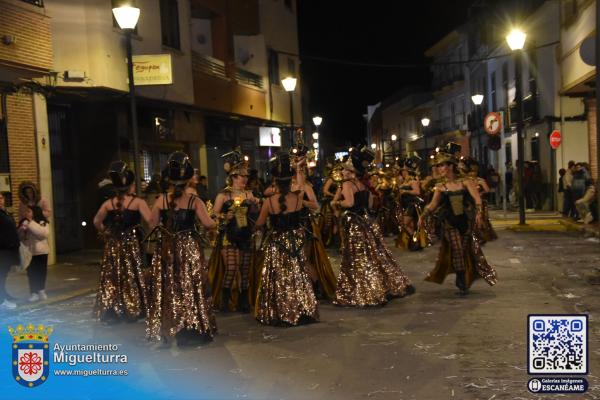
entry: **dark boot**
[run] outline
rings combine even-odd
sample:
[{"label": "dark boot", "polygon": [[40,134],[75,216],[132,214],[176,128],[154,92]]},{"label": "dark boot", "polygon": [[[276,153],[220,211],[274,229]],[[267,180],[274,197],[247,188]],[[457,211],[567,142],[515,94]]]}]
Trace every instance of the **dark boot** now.
[{"label": "dark boot", "polygon": [[248,290],[246,289],[241,291],[238,300],[238,311],[244,313],[248,313],[250,312],[250,308],[248,298]]},{"label": "dark boot", "polygon": [[468,294],[468,289],[466,285],[465,272],[466,271],[457,271],[456,274],[456,286],[458,287],[459,291],[458,295],[464,296]]},{"label": "dark boot", "polygon": [[231,295],[231,289],[229,288],[222,288],[220,310],[221,312],[225,313],[229,312],[229,303]]}]

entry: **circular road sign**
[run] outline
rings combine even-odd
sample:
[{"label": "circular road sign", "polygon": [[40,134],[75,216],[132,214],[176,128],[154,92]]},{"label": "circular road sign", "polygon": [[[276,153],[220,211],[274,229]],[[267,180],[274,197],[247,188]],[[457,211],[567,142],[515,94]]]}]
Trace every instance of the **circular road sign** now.
[{"label": "circular road sign", "polygon": [[562,140],[561,134],[558,130],[554,130],[551,134],[549,139],[551,148],[553,149],[557,149],[560,145]]},{"label": "circular road sign", "polygon": [[502,125],[502,118],[500,114],[495,112],[489,112],[484,119],[484,127],[486,132],[491,135],[496,135],[500,132]]}]

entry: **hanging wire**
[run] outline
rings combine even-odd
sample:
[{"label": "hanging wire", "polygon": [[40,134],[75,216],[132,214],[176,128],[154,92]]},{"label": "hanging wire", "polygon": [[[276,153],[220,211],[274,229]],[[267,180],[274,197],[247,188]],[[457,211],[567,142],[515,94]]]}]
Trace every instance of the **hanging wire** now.
[{"label": "hanging wire", "polygon": [[[511,56],[513,52],[499,55],[461,61],[432,62],[428,63],[410,63],[392,64],[372,63],[323,57],[306,55],[300,55],[293,53],[282,51],[275,51],[278,53],[291,56],[298,57],[302,60],[309,60],[354,66],[377,68],[406,69],[411,69],[424,68],[432,66],[457,65],[481,62]],[[560,43],[560,41],[555,41],[553,42],[530,48],[530,50],[536,50],[555,45]]]}]

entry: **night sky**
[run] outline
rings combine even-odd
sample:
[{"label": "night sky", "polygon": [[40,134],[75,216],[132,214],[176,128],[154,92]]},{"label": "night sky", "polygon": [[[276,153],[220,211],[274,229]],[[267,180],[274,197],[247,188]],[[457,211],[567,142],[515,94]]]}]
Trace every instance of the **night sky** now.
[{"label": "night sky", "polygon": [[380,64],[422,64],[428,62],[423,53],[426,49],[467,20],[468,7],[474,0],[405,1],[393,0],[375,0],[359,3],[329,0],[298,0],[299,40],[303,79],[310,90],[310,111],[312,115],[319,114],[325,119],[321,128],[321,140],[327,152],[332,150],[331,145],[344,147],[349,144],[355,144],[365,137],[365,126],[362,115],[366,113],[367,105],[375,104],[407,85],[421,85],[427,90],[431,79],[428,67],[406,69],[378,68],[340,64],[313,60],[311,56]]}]

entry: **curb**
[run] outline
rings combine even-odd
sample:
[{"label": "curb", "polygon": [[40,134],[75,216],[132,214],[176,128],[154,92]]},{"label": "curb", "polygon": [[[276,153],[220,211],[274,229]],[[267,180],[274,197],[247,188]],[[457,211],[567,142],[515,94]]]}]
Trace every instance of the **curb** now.
[{"label": "curb", "polygon": [[93,293],[97,290],[93,288],[86,288],[84,289],[77,290],[65,294],[53,297],[45,301],[41,301],[33,303],[27,303],[19,305],[15,310],[22,311],[31,309],[36,308],[40,306],[46,306],[62,302],[78,297]]},{"label": "curb", "polygon": [[559,220],[559,222],[563,225],[564,225],[568,230],[582,232],[591,235],[595,237],[600,237],[600,229],[590,226],[588,226],[574,222],[563,219]]}]

